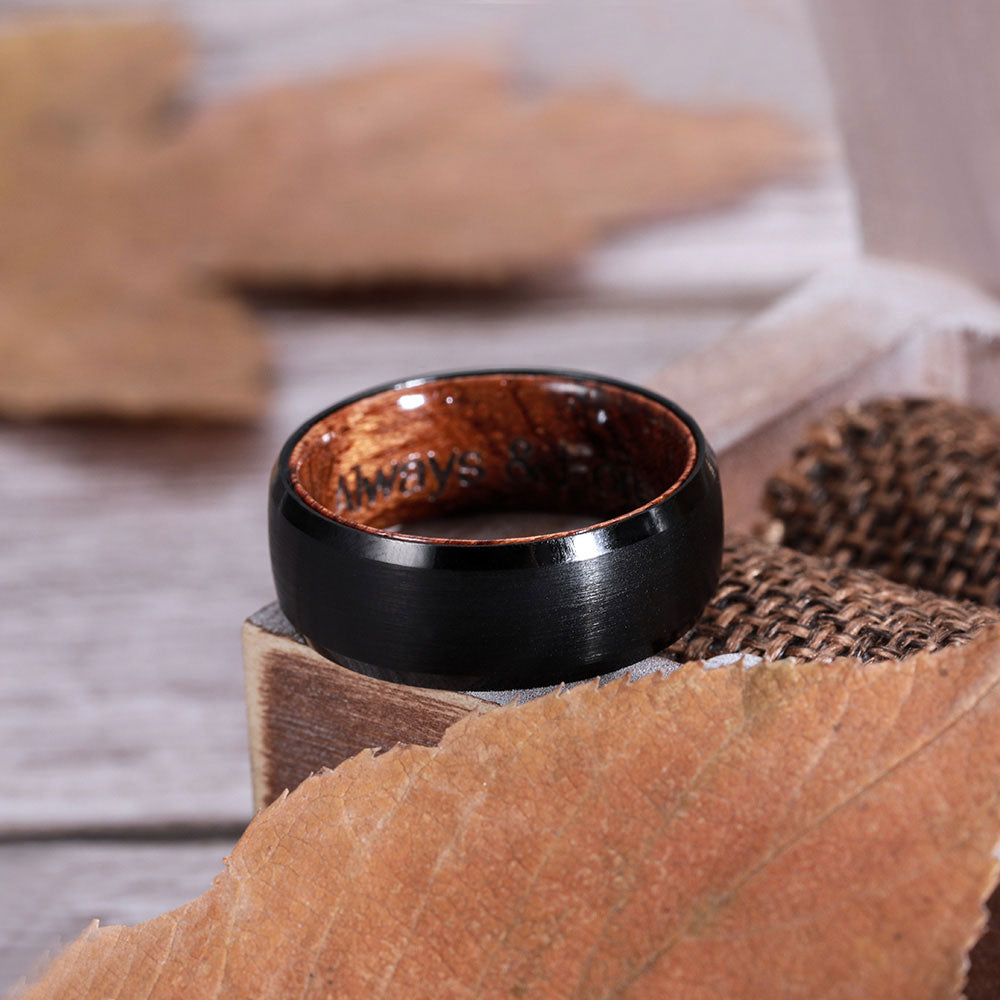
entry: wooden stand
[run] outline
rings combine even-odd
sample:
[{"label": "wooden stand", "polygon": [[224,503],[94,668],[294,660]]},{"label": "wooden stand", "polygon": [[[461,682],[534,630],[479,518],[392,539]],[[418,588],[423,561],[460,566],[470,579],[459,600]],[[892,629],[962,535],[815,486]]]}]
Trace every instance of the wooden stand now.
[{"label": "wooden stand", "polygon": [[258,810],[323,766],[332,768],[366,748],[385,748],[401,743],[435,746],[449,726],[466,715],[496,707],[493,703],[469,694],[404,686],[371,678],[344,668],[319,655],[298,638],[275,603],[254,614],[243,625],[243,646],[254,801]]}]

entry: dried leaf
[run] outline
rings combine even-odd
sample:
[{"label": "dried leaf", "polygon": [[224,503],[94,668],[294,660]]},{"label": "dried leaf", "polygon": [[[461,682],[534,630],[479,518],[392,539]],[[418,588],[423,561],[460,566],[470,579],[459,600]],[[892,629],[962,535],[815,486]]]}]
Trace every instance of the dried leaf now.
[{"label": "dried leaf", "polygon": [[1000,630],[971,645],[891,663],[776,664],[705,671],[694,664],[669,677],[583,688],[467,719],[450,729],[439,748],[404,747],[375,757],[369,752],[309,781],[256,817],[209,893],[185,907],[135,928],[93,928],[63,954],[27,998],[392,997],[810,997],[946,998],[959,995],[964,956],[983,924],[982,902],[997,878],[995,850],[1000,829]]},{"label": "dried leaf", "polygon": [[156,22],[99,19],[35,24],[0,34],[0,237],[0,410],[17,417],[114,413],[137,417],[172,415],[240,419],[256,416],[262,408],[266,365],[263,343],[245,308],[193,276],[149,219],[148,205],[158,197],[145,167],[149,145],[166,127],[165,110],[187,63],[187,47],[176,28]]},{"label": "dried leaf", "polygon": [[[182,29],[169,23],[137,18],[91,16],[38,21],[7,25],[0,35],[0,137],[32,143],[49,142],[60,148],[73,141],[77,156],[101,143],[141,139],[151,129],[158,129],[163,115],[183,85],[190,67],[189,45]],[[13,146],[4,153],[17,153]]]},{"label": "dried leaf", "polygon": [[498,70],[453,57],[436,55],[377,68],[340,80],[319,80],[276,89],[204,110],[162,168],[179,188],[178,200],[189,206],[174,217],[209,219],[192,238],[198,257],[241,282],[338,284],[381,281],[496,282],[528,277],[566,264],[613,227],[659,214],[689,211],[731,200],[804,161],[807,147],[802,137],[774,115],[748,111],[699,112],[645,102],[621,90],[527,96],[518,94]]}]

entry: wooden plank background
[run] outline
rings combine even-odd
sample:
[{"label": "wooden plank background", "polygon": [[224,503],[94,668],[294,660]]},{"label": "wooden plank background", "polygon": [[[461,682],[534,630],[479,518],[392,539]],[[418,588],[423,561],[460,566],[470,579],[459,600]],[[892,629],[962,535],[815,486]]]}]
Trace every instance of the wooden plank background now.
[{"label": "wooden plank background", "polygon": [[[240,430],[102,424],[0,425],[0,594],[0,750],[5,765],[0,773],[0,991],[30,969],[43,951],[76,934],[91,917],[135,923],[203,892],[251,813],[239,641],[241,620],[273,597],[266,552],[265,491],[270,466],[283,439],[302,419],[345,394],[394,377],[453,367],[548,365],[594,370],[642,382],[671,360],[712,342],[810,272],[856,253],[857,240],[845,178],[835,161],[806,180],[768,190],[730,211],[632,233],[596,250],[556,289],[528,300],[405,309],[261,309],[274,357],[273,405],[261,426]],[[623,77],[647,93],[705,103],[739,100],[767,103],[822,133],[829,126],[829,100],[805,19],[795,0],[671,0],[662,4],[480,4],[400,0],[255,0],[190,0],[167,7],[193,24],[202,59],[196,94],[224,93],[284,76],[371,59],[401,45],[475,36],[503,40],[524,72],[563,80],[597,75]],[[37,3],[4,3],[3,15],[39,8]]]}]

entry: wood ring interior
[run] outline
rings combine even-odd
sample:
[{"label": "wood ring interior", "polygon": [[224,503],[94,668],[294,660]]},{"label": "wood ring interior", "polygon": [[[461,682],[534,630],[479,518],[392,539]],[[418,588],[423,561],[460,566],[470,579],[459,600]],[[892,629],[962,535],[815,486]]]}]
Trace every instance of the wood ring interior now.
[{"label": "wood ring interior", "polygon": [[601,381],[546,374],[484,374],[449,377],[410,387],[387,390],[350,403],[316,422],[291,451],[290,472],[294,488],[305,502],[328,517],[380,533],[393,526],[462,513],[511,510],[548,511],[587,516],[600,524],[649,506],[677,488],[687,478],[697,459],[697,444],[691,429],[670,409],[642,393]]}]

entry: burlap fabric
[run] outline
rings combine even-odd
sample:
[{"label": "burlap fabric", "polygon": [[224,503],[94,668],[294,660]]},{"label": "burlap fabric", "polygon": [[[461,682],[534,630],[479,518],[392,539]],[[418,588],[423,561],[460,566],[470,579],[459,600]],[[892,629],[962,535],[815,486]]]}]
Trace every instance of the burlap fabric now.
[{"label": "burlap fabric", "polygon": [[729,652],[755,653],[770,661],[783,658],[826,659],[852,655],[863,660],[899,659],[914,652],[968,642],[985,627],[1000,622],[999,612],[970,602],[961,602],[892,582],[873,572],[840,566],[828,559],[810,556],[746,536],[732,536],[727,540],[719,589],[698,623],[666,653],[681,662]]},{"label": "burlap fabric", "polygon": [[892,580],[993,607],[1000,607],[1000,420],[996,416],[941,400],[881,400],[835,411],[809,431],[790,464],[772,478],[766,488],[765,507],[773,519],[770,537],[793,549],[834,559],[839,565],[869,568]]},{"label": "burlap fabric", "polygon": [[[728,554],[723,585],[711,610],[684,641],[692,650],[744,644],[755,648],[826,657],[838,649],[863,657],[901,656],[919,649],[967,641],[996,618],[1000,595],[1000,418],[948,401],[888,399],[837,410],[810,429],[789,464],[768,481],[764,503],[772,519],[766,530],[767,537],[801,552],[735,539]],[[965,997],[975,1000],[1000,997],[1000,889],[989,901],[990,920],[971,955]]]}]

